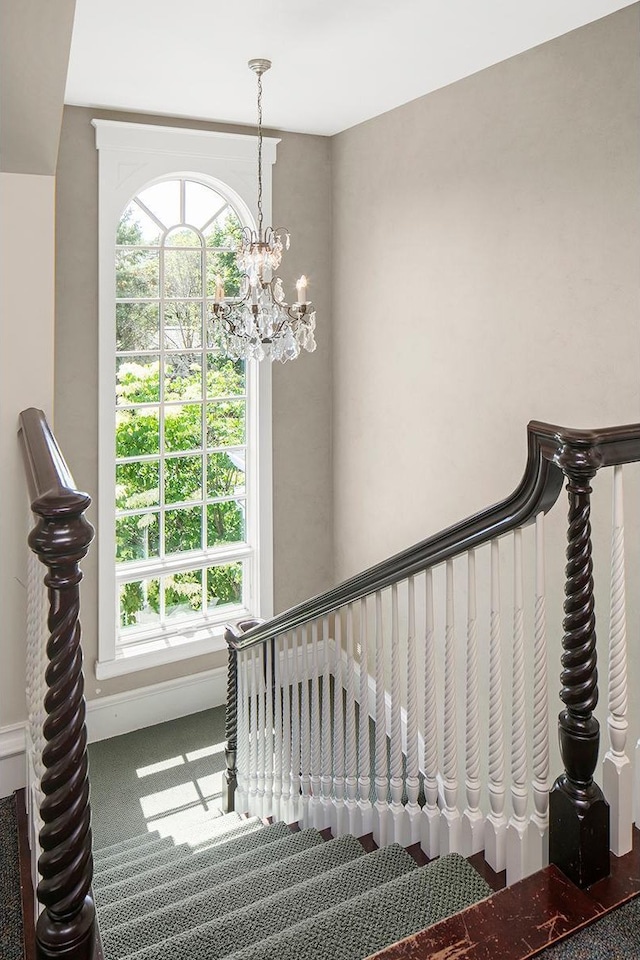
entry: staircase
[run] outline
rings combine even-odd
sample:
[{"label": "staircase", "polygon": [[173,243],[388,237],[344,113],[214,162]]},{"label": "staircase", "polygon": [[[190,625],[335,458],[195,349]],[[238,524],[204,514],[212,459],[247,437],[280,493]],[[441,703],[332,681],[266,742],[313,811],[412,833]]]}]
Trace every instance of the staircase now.
[{"label": "staircase", "polygon": [[492,890],[463,857],[453,854],[423,867],[398,843],[368,852],[360,841],[349,834],[325,841],[318,829],[292,830],[281,821],[266,826],[259,818],[218,813],[191,825],[171,840],[150,832],[94,851],[94,892],[105,960],[189,960],[225,958],[232,960],[275,960],[313,957],[319,960],[359,960],[488,896]]},{"label": "staircase", "polygon": [[[622,860],[632,849],[634,810],[640,811],[640,741],[634,758],[628,727],[627,634],[637,636],[637,624],[627,626],[625,583],[622,467],[640,463],[640,423],[587,432],[532,421],[528,428],[528,457],[522,482],[509,497],[264,623],[252,619],[229,627],[224,810],[183,831],[175,843],[150,833],[92,852],[80,622],[80,564],[94,536],[85,514],[91,499],[76,487],[41,410],[22,413],[20,434],[35,525],[28,539],[32,554],[28,584],[27,697],[29,706],[27,795],[34,882],[41,907],[36,930],[36,960],[94,960],[98,931],[91,888],[94,892],[106,958],[161,958],[363,958],[488,896],[490,890],[465,859],[480,855],[496,874],[506,870],[507,886],[539,893],[544,874],[574,898],[610,876],[611,853]],[[595,574],[610,585],[608,648],[609,671],[599,710],[594,572],[591,523],[591,481],[612,467],[611,567]],[[551,734],[557,711],[548,698],[548,663],[559,660],[558,623],[546,627],[546,581],[556,590],[565,581],[558,760],[552,756]],[[567,482],[566,574],[555,536],[545,537],[545,524]],[[600,730],[606,724],[610,747],[599,766]],[[417,847],[430,862],[421,867],[408,851]],[[40,562],[48,568],[45,599]]]}]

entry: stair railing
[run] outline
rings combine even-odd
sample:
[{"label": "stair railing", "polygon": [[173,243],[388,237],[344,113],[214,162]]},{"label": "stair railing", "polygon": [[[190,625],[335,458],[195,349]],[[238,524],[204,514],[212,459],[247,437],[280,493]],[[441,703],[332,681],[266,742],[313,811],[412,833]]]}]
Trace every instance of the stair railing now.
[{"label": "stair railing", "polygon": [[[640,424],[584,432],[532,421],[528,428],[528,460],[522,481],[510,497],[266,622],[247,621],[227,629],[230,674],[227,722],[227,807],[358,835],[372,832],[376,842],[420,843],[429,858],[453,851],[469,856],[481,851],[494,871],[506,870],[509,884],[553,861],[579,886],[587,886],[609,872],[609,804],[594,780],[599,748],[599,725],[594,715],[598,695],[590,511],[591,480],[601,467],[615,469],[609,693],[610,748],[604,763],[604,783],[615,813],[611,847],[617,854],[631,848],[631,769],[626,752],[626,667],[621,465],[640,460]],[[550,790],[550,768],[544,521],[566,482],[569,505],[561,683],[563,708],[557,721],[563,770]],[[528,616],[523,568],[524,529],[535,526],[533,612]],[[486,560],[489,611],[480,651],[477,564]],[[501,593],[511,596],[512,624],[503,623]],[[455,620],[463,597],[467,624],[462,632]],[[525,665],[532,656],[533,683],[527,684]],[[511,584],[501,570],[507,555]]]},{"label": "stair railing", "polygon": [[[88,495],[78,490],[42,411],[31,408],[20,413],[19,439],[22,450],[32,513],[35,523],[27,541],[34,555],[47,569],[46,577],[38,576],[36,564],[30,563],[28,584],[27,691],[29,722],[30,815],[38,826],[38,870],[41,878],[37,886],[37,898],[42,907],[36,926],[36,955],[39,960],[62,958],[92,960],[95,950],[95,913],[90,891],[93,870],[90,817],[87,742],[79,608],[80,561],[84,558],[95,533],[84,515],[91,501]],[[39,617],[42,606],[42,582],[48,592],[47,639],[43,638]]]}]

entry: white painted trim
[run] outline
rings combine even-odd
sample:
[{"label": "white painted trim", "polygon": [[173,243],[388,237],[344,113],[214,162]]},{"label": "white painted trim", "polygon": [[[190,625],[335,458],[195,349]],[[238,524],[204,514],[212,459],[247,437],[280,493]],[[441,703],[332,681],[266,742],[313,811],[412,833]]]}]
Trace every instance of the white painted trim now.
[{"label": "white painted trim", "polygon": [[161,649],[150,650],[147,652],[141,651],[131,656],[120,656],[113,660],[96,660],[95,665],[95,675],[98,680],[108,679],[181,661],[226,650],[227,646],[224,637],[224,625],[220,630],[207,638],[181,643]]},{"label": "white painted trim", "polygon": [[131,691],[92,700],[87,703],[87,725],[89,742],[95,742],[213,708],[226,703],[227,665],[192,676],[178,678]]},{"label": "white painted trim", "polygon": [[[253,135],[220,132],[107,120],[93,119],[92,124],[96,130],[96,145],[99,150],[106,149],[121,151],[150,152],[156,154],[166,153],[185,157],[232,160],[249,162],[255,166],[257,137]],[[263,163],[274,164],[276,157],[276,148],[281,138],[263,137]]]},{"label": "white painted trim", "polygon": [[[113,466],[115,451],[113,385],[115,381],[115,266],[113,241],[119,219],[132,197],[148,184],[174,176],[187,176],[213,187],[233,205],[244,224],[255,229],[257,216],[256,137],[252,136],[112,121],[93,120],[99,157],[99,467],[98,529],[99,593],[99,656],[96,675],[99,679],[123,674],[143,668],[143,661],[135,657],[116,659],[117,592],[115,581],[115,473]],[[253,615],[268,619],[273,613],[273,533],[271,364],[251,361],[247,366],[252,395],[248,407],[248,442],[255,445],[254,481],[248,477],[252,558],[246,563],[247,578],[244,602]],[[275,162],[277,138],[264,139],[263,210],[268,223],[271,219],[271,165]],[[197,655],[195,643],[191,652],[162,651],[160,663]],[[159,661],[148,660],[147,666]]]},{"label": "white painted trim", "polygon": [[0,728],[0,797],[10,796],[16,790],[25,786],[26,782],[26,723],[17,723]]}]

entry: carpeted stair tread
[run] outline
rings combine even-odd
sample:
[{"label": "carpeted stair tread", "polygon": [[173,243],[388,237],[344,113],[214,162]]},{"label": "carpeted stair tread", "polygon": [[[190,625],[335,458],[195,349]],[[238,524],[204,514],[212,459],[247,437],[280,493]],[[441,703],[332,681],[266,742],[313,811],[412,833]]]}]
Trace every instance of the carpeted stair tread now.
[{"label": "carpeted stair tread", "polygon": [[166,818],[162,818],[163,826],[162,832],[158,829],[142,833],[124,840],[98,848],[94,846],[93,853],[95,863],[104,864],[113,857],[122,855],[124,858],[138,848],[166,845],[182,842],[183,837],[209,823],[219,823],[230,815],[235,819],[239,818],[240,814],[224,815],[219,808],[212,808],[208,810],[199,807],[191,811],[182,811],[172,817],[172,830],[163,824]]},{"label": "carpeted stair tread", "polygon": [[[109,917],[100,916],[100,927],[108,958],[117,957],[140,948],[142,944],[156,943],[192,927],[194,916],[202,924],[285,890],[294,885],[364,856],[364,848],[355,838],[347,836],[325,843],[318,831],[307,831],[316,844],[277,863],[269,863],[239,878],[212,886],[206,885],[198,893],[142,916],[134,912],[113,914]],[[117,916],[128,916],[126,921],[112,922]]]},{"label": "carpeted stair tread", "polygon": [[[228,955],[227,960],[304,960],[312,956],[316,960],[362,960],[371,954],[442,919],[442,905],[437,894],[435,908],[432,904],[430,892],[432,864],[413,871],[313,917],[296,923],[287,930]],[[455,854],[440,859],[440,870],[451,869],[453,874],[452,885],[456,892],[456,902],[445,915],[451,914],[489,895],[492,890],[463,858]],[[439,872],[439,890],[444,886]],[[191,960],[199,960],[198,954]]]},{"label": "carpeted stair tread", "polygon": [[175,846],[174,840],[170,837],[157,837],[145,843],[142,842],[125,850],[117,851],[106,855],[94,850],[94,875],[118,864],[135,862],[156,852]]},{"label": "carpeted stair tread", "polygon": [[[231,913],[167,938],[155,938],[153,945],[129,954],[130,960],[164,960],[168,955],[173,960],[217,960],[233,952],[239,943],[257,945],[259,941],[289,928],[304,918],[311,918],[389,881],[418,869],[414,860],[399,844],[393,844],[335,868],[317,877],[310,878],[248,906],[243,906]],[[106,957],[123,957],[118,948],[118,930],[104,936],[104,943]]]},{"label": "carpeted stair tread", "polygon": [[[134,849],[131,859],[122,854],[112,863],[98,864],[94,874],[94,886],[106,886],[131,876],[134,872],[143,873],[162,865],[192,855],[195,846],[187,841],[177,844],[170,839],[160,847],[155,845],[150,849],[146,847]],[[239,833],[243,833],[247,823],[260,824],[259,818],[245,819],[236,814],[200,826],[199,831],[193,837],[201,848],[226,842]]]},{"label": "carpeted stair tread", "polygon": [[281,834],[274,840],[223,861],[215,861],[180,879],[178,889],[173,879],[152,888],[139,890],[118,901],[103,905],[101,898],[97,897],[101,930],[127,921],[133,917],[140,917],[210,889],[212,893],[228,883],[245,880],[249,884],[248,875],[253,872],[288,860],[302,851],[323,842],[322,836],[313,828],[298,832]]},{"label": "carpeted stair tread", "polygon": [[145,872],[136,872],[128,877],[105,886],[98,884],[93,888],[98,905],[112,903],[122,898],[131,896],[143,889],[148,890],[153,887],[178,881],[201,868],[230,859],[253,850],[289,834],[289,829],[285,823],[276,823],[264,828],[260,821],[254,822],[246,820],[226,842],[212,845],[192,853],[191,856],[173,861]]},{"label": "carpeted stair tread", "polygon": [[130,850],[134,850],[137,847],[152,842],[163,839],[157,831],[152,831],[143,833],[115,843],[100,847],[94,846],[93,853],[95,859],[99,859]]},{"label": "carpeted stair tread", "polygon": [[150,825],[158,832],[160,836],[180,837],[182,833],[202,824],[218,820],[224,815],[218,806],[213,805],[206,809],[199,805],[177,811],[173,811],[154,818]]},{"label": "carpeted stair tread", "polygon": [[96,870],[94,877],[94,886],[98,888],[105,887],[130,877],[137,873],[143,874],[165,865],[192,855],[192,849],[188,844],[176,845],[170,843],[168,847],[154,850],[138,860],[119,862],[113,865],[108,865],[101,870]]}]

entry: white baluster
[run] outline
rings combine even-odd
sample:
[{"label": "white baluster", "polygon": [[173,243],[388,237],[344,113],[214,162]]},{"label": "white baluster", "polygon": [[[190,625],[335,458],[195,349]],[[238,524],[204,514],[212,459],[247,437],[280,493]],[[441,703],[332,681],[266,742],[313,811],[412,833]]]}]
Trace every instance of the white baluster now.
[{"label": "white baluster", "polygon": [[250,722],[251,728],[249,758],[249,787],[248,810],[251,815],[259,815],[258,810],[258,699],[258,683],[257,679],[258,663],[258,651],[252,647],[248,654],[250,658],[248,665],[250,672],[251,695],[250,700]]},{"label": "white baluster", "polygon": [[467,629],[466,684],[465,765],[465,780],[467,805],[462,817],[462,852],[466,858],[484,849],[484,818],[480,808],[480,749],[477,623],[476,576],[475,550],[468,553],[468,606]]},{"label": "white baluster", "polygon": [[360,605],[360,619],[359,626],[360,648],[359,710],[358,787],[358,804],[360,812],[360,820],[355,834],[361,836],[371,833],[372,829],[373,810],[370,797],[371,777],[369,700],[368,679],[368,619],[367,598],[362,598]]},{"label": "white baluster", "polygon": [[408,846],[420,841],[421,829],[421,810],[418,802],[419,788],[418,710],[417,687],[416,627],[415,618],[416,609],[415,600],[415,585],[414,578],[410,577],[407,584],[408,624],[407,665],[407,733],[406,762],[406,791],[408,801],[406,807],[406,834],[402,844]]},{"label": "white baluster", "polygon": [[320,668],[318,650],[318,643],[319,621],[314,621],[312,631],[312,676],[311,699],[311,778],[310,825],[316,828],[323,828],[324,824],[321,791],[321,725],[320,702]]},{"label": "white baluster", "polygon": [[343,672],[342,639],[342,611],[338,610],[334,615],[335,666],[334,675],[334,739],[333,743],[334,761],[334,774],[333,779],[334,795],[332,821],[332,830],[333,836],[340,836],[348,832],[348,822],[344,799],[345,789],[345,750],[344,727],[344,695]]},{"label": "white baluster", "polygon": [[549,794],[549,723],[547,649],[545,599],[546,593],[545,576],[544,515],[540,513],[536,518],[536,573],[535,596],[534,652],[533,759],[533,769],[534,777],[532,782],[534,806],[529,828],[529,872],[540,870],[548,864],[548,816]]},{"label": "white baluster", "polygon": [[428,569],[425,575],[425,642],[424,665],[424,788],[426,801],[422,811],[421,834],[421,849],[431,860],[439,855],[439,830],[440,814],[438,806],[438,738],[436,690],[436,665],[433,590],[432,570]]},{"label": "white baluster", "polygon": [[247,667],[248,652],[240,651],[237,658],[237,705],[238,717],[236,762],[237,770],[237,787],[235,797],[235,811],[242,813],[246,812],[248,800],[249,735],[248,712]]},{"label": "white baluster", "polygon": [[504,772],[505,768],[504,747],[504,718],[502,672],[502,653],[500,599],[500,567],[499,544],[497,540],[491,542],[491,590],[490,645],[489,712],[489,791],[490,811],[485,826],[485,859],[495,872],[500,872],[506,868],[506,836],[507,820],[504,812],[505,800]]},{"label": "white baluster", "polygon": [[326,616],[323,620],[324,661],[322,691],[322,719],[321,742],[321,761],[322,773],[321,778],[323,813],[322,827],[331,827],[333,806],[332,801],[333,772],[332,759],[331,684],[329,648],[329,625],[328,620]]},{"label": "white baluster", "polygon": [[273,816],[274,761],[273,694],[273,656],[275,641],[269,640],[263,648],[265,657],[266,674],[265,679],[265,796],[263,808],[263,817]]},{"label": "white baluster", "polygon": [[301,785],[300,774],[301,722],[300,705],[300,668],[299,633],[296,629],[292,635],[291,682],[291,733],[290,818],[287,822],[291,823],[300,820],[300,791]]},{"label": "white baluster", "polygon": [[375,666],[376,688],[375,713],[375,778],[376,800],[374,805],[373,828],[374,840],[379,847],[385,846],[389,842],[388,803],[388,768],[384,671],[384,640],[382,602],[382,593],[378,590],[375,595]]},{"label": "white baluster", "polygon": [[406,812],[402,803],[403,787],[403,769],[401,705],[400,646],[398,606],[398,585],[394,583],[391,588],[392,623],[391,634],[391,726],[390,749],[390,790],[391,796],[390,819],[393,841],[404,844],[406,840]]},{"label": "white baluster", "polygon": [[282,637],[278,636],[275,641],[274,660],[274,772],[273,795],[273,814],[274,820],[278,821],[282,819],[283,760],[283,690],[282,673],[283,669],[282,652]]},{"label": "white baluster", "polygon": [[461,819],[458,807],[457,705],[456,686],[455,627],[454,616],[454,580],[453,561],[449,559],[446,563],[446,613],[445,636],[444,729],[443,754],[443,780],[444,808],[441,812],[440,841],[440,854],[445,854],[461,851]]},{"label": "white baluster", "polygon": [[266,692],[265,675],[265,647],[261,644],[257,649],[257,668],[258,674],[257,678],[258,688],[258,743],[257,757],[258,761],[257,782],[257,794],[258,816],[265,817],[266,750],[266,703],[265,696]]},{"label": "white baluster", "polygon": [[282,681],[283,713],[282,740],[282,788],[280,808],[280,818],[287,823],[293,823],[291,795],[291,748],[292,740],[291,697],[292,692],[291,677],[291,662],[289,642],[289,636],[287,633],[283,638]]},{"label": "white baluster", "polygon": [[615,466],[614,470],[612,524],[610,622],[609,651],[608,702],[609,711],[607,720],[610,744],[603,763],[603,790],[610,807],[610,850],[617,856],[622,856],[632,850],[633,787],[631,763],[626,751],[628,725],[627,716],[627,656],[623,489],[623,466]]},{"label": "white baluster", "polygon": [[300,756],[300,781],[301,791],[299,817],[299,826],[304,827],[310,826],[309,804],[310,800],[310,760],[311,742],[309,696],[309,660],[308,651],[310,627],[305,625],[302,629],[302,644],[301,709],[301,733]]},{"label": "white baluster", "polygon": [[346,832],[356,835],[359,827],[359,810],[357,802],[357,751],[356,728],[356,715],[354,685],[354,640],[353,609],[351,605],[346,608],[347,628],[347,647],[345,713],[345,790]]},{"label": "white baluster", "polygon": [[524,615],[522,549],[522,529],[516,529],[513,534],[514,554],[514,591],[512,681],[511,769],[511,789],[512,811],[507,830],[507,881],[509,885],[523,878],[527,873],[526,855],[527,849],[527,802],[528,798],[526,777],[527,773],[526,714],[524,645]]}]

